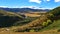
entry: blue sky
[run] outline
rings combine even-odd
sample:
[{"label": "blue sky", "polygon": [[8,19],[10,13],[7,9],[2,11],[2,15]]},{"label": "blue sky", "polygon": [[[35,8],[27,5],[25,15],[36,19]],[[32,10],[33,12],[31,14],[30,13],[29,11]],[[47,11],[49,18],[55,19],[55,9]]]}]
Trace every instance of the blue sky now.
[{"label": "blue sky", "polygon": [[60,6],[60,0],[0,0],[0,7],[4,7],[17,8],[27,7],[32,8],[54,8],[58,6]]}]

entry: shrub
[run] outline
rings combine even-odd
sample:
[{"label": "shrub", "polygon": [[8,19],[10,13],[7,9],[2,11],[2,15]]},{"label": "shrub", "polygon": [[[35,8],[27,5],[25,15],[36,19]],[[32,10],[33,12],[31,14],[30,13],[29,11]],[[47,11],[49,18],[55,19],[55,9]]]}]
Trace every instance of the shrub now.
[{"label": "shrub", "polygon": [[53,22],[51,20],[47,20],[47,23],[50,24]]},{"label": "shrub", "polygon": [[53,22],[49,19],[48,18],[47,22],[43,22],[43,24],[41,25],[46,26],[52,23]]},{"label": "shrub", "polygon": [[36,32],[34,31],[36,30],[32,29],[28,32]]},{"label": "shrub", "polygon": [[46,26],[49,24],[47,22],[42,22],[44,23],[41,25]]},{"label": "shrub", "polygon": [[60,32],[60,29],[58,29],[57,32]]}]

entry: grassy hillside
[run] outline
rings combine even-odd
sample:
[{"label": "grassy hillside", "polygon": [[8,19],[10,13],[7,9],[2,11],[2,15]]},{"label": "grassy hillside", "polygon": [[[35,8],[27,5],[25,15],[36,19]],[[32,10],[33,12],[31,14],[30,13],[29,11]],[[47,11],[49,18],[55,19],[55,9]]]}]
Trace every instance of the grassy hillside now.
[{"label": "grassy hillside", "polygon": [[46,14],[48,14],[50,19],[55,20],[56,20],[60,19],[60,6],[58,7],[57,7],[52,10],[49,10],[51,11]]},{"label": "grassy hillside", "polygon": [[57,7],[52,10],[51,9],[49,13],[55,15],[56,16],[60,15],[60,6],[58,7]]},{"label": "grassy hillside", "polygon": [[[52,30],[56,29],[60,29],[60,6],[50,11],[49,14],[52,16],[50,17],[49,18],[53,20],[53,23],[50,25],[42,29],[41,31],[49,30],[54,29]],[[51,15],[51,14],[52,14],[53,15]]]},{"label": "grassy hillside", "polygon": [[0,10],[0,27],[4,27],[11,26],[17,21],[21,20],[22,18],[23,17],[17,14],[12,12],[8,12],[3,10]]},{"label": "grassy hillside", "polygon": [[52,30],[56,29],[60,29],[60,20],[56,20],[58,21],[55,21],[50,25],[40,30],[41,31],[49,30],[54,29]]}]

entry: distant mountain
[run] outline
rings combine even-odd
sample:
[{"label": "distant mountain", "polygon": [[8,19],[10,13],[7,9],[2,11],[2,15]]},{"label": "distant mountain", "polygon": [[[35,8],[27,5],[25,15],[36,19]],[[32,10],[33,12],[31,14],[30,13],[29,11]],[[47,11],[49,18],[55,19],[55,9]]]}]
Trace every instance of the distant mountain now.
[{"label": "distant mountain", "polygon": [[39,9],[27,8],[4,8],[0,7],[0,9],[13,12],[30,12],[28,11],[36,12],[40,12],[41,11],[46,12],[50,10],[51,9]]}]

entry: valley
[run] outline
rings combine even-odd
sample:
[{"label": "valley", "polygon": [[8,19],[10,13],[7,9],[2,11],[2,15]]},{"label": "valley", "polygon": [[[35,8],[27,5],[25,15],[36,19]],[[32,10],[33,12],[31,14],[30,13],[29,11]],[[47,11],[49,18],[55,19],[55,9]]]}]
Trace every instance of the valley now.
[{"label": "valley", "polygon": [[[20,32],[21,34],[28,34],[29,31],[30,33],[33,32],[33,33],[41,33],[44,34],[44,33],[50,33],[50,32],[53,34],[55,33],[59,33],[60,32],[60,7],[58,7],[46,12],[46,11],[44,12],[44,10],[43,11],[34,12],[35,10],[34,11],[30,11],[30,10],[29,11],[27,10],[28,12],[10,12],[10,10],[8,11],[7,10],[0,9],[0,32],[1,34],[8,32],[7,34],[11,33],[10,34],[19,34]],[[21,32],[24,32],[24,33],[21,33]],[[36,9],[36,10],[38,10]],[[33,10],[33,9],[32,10]]]}]

